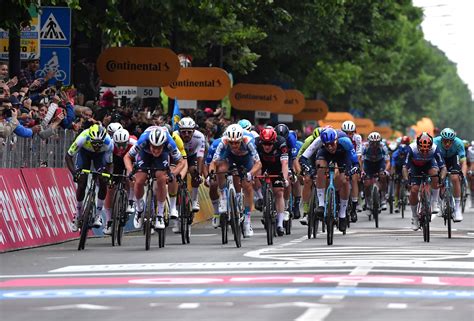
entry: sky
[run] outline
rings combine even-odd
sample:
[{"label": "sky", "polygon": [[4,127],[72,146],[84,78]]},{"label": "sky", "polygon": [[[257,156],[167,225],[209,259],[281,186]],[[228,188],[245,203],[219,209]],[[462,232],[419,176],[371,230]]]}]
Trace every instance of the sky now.
[{"label": "sky", "polygon": [[424,12],[424,20],[422,24],[422,28],[426,39],[445,53],[450,60],[457,64],[458,73],[460,77],[468,86],[471,92],[471,95],[474,99],[474,0],[413,0],[413,4],[418,7],[422,7]]}]

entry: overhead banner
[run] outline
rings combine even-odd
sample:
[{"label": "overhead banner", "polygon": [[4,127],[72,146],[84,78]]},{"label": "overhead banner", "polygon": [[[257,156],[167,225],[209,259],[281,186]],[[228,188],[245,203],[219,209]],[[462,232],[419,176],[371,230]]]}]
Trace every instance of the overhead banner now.
[{"label": "overhead banner", "polygon": [[100,77],[105,83],[118,86],[161,87],[167,86],[178,78],[180,67],[178,56],[171,50],[167,48],[127,47],[114,47],[107,49],[101,53],[97,61],[97,69]]},{"label": "overhead banner", "polygon": [[354,118],[354,122],[356,126],[356,129],[357,133],[367,136],[369,134],[374,131],[374,129],[375,125],[371,119],[367,118]]},{"label": "overhead banner", "polygon": [[285,96],[284,104],[283,105],[281,109],[277,111],[274,112],[277,113],[283,113],[288,114],[295,115],[299,113],[304,109],[305,105],[305,100],[304,96],[300,91],[296,90],[284,90]]},{"label": "overhead banner", "polygon": [[177,79],[171,82],[169,86],[163,87],[163,89],[166,95],[174,99],[174,98],[187,100],[220,100],[228,95],[231,87],[230,79],[226,71],[220,68],[212,67],[189,67],[185,68],[181,68]]},{"label": "overhead banner", "polygon": [[235,85],[232,89],[229,96],[233,108],[240,110],[249,110],[253,111],[262,110],[273,112],[277,112],[282,108],[286,96],[283,90],[279,87],[271,85],[251,84],[240,83]]},{"label": "overhead banner", "polygon": [[295,120],[305,121],[309,121],[320,120],[324,119],[328,113],[328,107],[326,103],[322,100],[306,100],[304,109],[299,113],[294,116]]}]

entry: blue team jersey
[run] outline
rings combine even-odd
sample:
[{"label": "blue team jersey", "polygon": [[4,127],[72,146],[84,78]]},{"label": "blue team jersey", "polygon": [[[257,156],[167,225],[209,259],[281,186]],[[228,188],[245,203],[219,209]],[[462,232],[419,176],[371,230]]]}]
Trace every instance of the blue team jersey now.
[{"label": "blue team jersey", "polygon": [[445,164],[438,147],[435,143],[431,149],[428,153],[420,153],[417,146],[416,142],[413,143],[408,146],[408,151],[405,162],[405,166],[409,166],[411,162],[415,166],[420,167],[426,165],[434,160],[437,164],[439,168],[445,167]]},{"label": "blue team jersey", "polygon": [[445,149],[445,148],[442,143],[442,139],[441,136],[438,136],[434,138],[434,144],[436,144],[437,145],[441,155],[444,159],[450,158],[456,155],[459,156],[459,159],[462,159],[466,157],[465,149],[462,140],[457,137],[455,138],[453,143],[450,147],[449,149]]},{"label": "blue team jersey", "polygon": [[397,149],[392,155],[391,164],[392,167],[394,167],[398,165],[402,165],[405,161],[406,157],[408,153],[408,147],[409,146],[401,144]]},{"label": "blue team jersey", "polygon": [[[149,137],[152,131],[145,131],[140,137],[136,144],[129,150],[129,155],[135,158],[139,154],[142,152],[149,154],[151,154],[150,147]],[[170,134],[166,130],[167,140],[163,145],[163,152],[167,153],[171,156],[172,160],[176,162],[180,160],[182,157],[175,143]]]},{"label": "blue team jersey", "polygon": [[389,155],[387,147],[381,143],[377,146],[374,147],[369,144],[371,143],[365,143],[362,149],[362,157],[364,161],[377,162],[379,162],[383,160],[389,160]]},{"label": "blue team jersey", "polygon": [[208,150],[207,156],[206,157],[205,164],[208,165],[211,163],[218,146],[220,143],[222,139],[223,138],[219,138],[214,140]]},{"label": "blue team jersey", "polygon": [[351,140],[344,134],[345,137],[340,137],[338,132],[338,146],[342,146],[343,148],[346,152],[353,166],[358,166],[359,164],[358,158],[354,148]]}]

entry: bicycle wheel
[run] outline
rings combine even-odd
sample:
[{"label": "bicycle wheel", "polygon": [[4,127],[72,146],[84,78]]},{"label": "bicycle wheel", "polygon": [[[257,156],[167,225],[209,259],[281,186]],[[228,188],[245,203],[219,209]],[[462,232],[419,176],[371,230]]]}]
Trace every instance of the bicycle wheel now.
[{"label": "bicycle wheel", "polygon": [[222,244],[227,244],[228,242],[228,226],[227,213],[223,213],[221,214],[220,215],[220,224],[222,240]]},{"label": "bicycle wheel", "polygon": [[389,183],[388,194],[389,212],[391,214],[393,213],[394,205],[394,183],[393,179],[390,179]]},{"label": "bicycle wheel", "polygon": [[272,216],[272,203],[273,201],[270,189],[267,185],[267,188],[265,188],[264,203],[264,214],[263,212],[264,217],[265,227],[267,239],[267,245],[273,245],[273,239],[274,235],[273,230],[273,226],[274,222]]},{"label": "bicycle wheel", "polygon": [[316,217],[317,199],[316,189],[314,187],[311,192],[311,196],[309,206],[309,210],[307,214],[308,215],[307,222],[308,226],[307,233],[308,239],[310,239],[314,236],[315,238],[317,232],[314,231],[315,222],[318,218]]},{"label": "bicycle wheel", "polygon": [[193,214],[192,209],[191,203],[191,199],[189,194],[186,190],[186,198],[187,202],[186,203],[186,210],[185,229],[185,240],[188,245],[190,243],[191,227],[191,218]]},{"label": "bicycle wheel", "polygon": [[116,237],[117,244],[120,246],[122,245],[123,231],[124,227],[126,224],[128,220],[128,215],[126,211],[127,210],[128,202],[128,198],[126,193],[123,189],[120,194],[120,205],[121,203],[120,210],[119,223],[118,225]]},{"label": "bicycle wheel", "polygon": [[379,220],[380,200],[380,193],[378,188],[376,184],[375,184],[372,189],[372,213],[375,223],[375,227],[378,228],[379,226]]},{"label": "bicycle wheel", "polygon": [[429,242],[430,240],[430,229],[431,211],[431,207],[429,202],[430,194],[426,191],[424,191],[422,195],[422,214],[423,212],[422,219],[422,224],[424,240],[425,242]]},{"label": "bicycle wheel", "polygon": [[452,234],[451,223],[453,210],[449,203],[449,200],[446,200],[446,204],[444,216],[445,224],[447,225],[448,233],[448,238],[452,238]]},{"label": "bicycle wheel", "polygon": [[187,214],[186,193],[184,189],[180,188],[178,199],[179,207],[179,211],[180,231],[182,244],[186,244],[186,236]]},{"label": "bicycle wheel", "polygon": [[92,226],[92,224],[90,224],[90,219],[94,217],[93,212],[95,208],[95,205],[93,199],[96,195],[89,195],[88,200],[87,198],[86,205],[82,213],[82,224],[81,228],[80,239],[78,247],[78,250],[84,250],[88,232],[89,230]]},{"label": "bicycle wheel", "polygon": [[327,245],[332,245],[333,243],[334,227],[335,223],[336,209],[334,205],[335,201],[335,199],[334,201],[335,196],[334,192],[329,192],[328,195],[326,202],[326,218],[327,224],[326,222],[327,234]]},{"label": "bicycle wheel", "polygon": [[158,242],[159,248],[163,248],[165,246],[166,236],[166,228],[169,224],[169,200],[168,195],[166,199],[165,199],[163,215],[163,219],[165,224],[165,228],[163,229],[158,229]]},{"label": "bicycle wheel", "polygon": [[237,205],[236,195],[234,190],[230,190],[229,193],[229,207],[232,231],[234,236],[234,240],[237,248],[240,248],[241,246],[242,231],[240,221],[240,214],[238,210]]},{"label": "bicycle wheel", "polygon": [[461,209],[463,214],[465,212],[465,208],[467,200],[467,187],[464,182],[464,179],[461,179]]},{"label": "bicycle wheel", "polygon": [[112,231],[111,238],[112,246],[115,246],[118,232],[118,228],[120,225],[120,209],[121,205],[120,200],[120,194],[118,189],[116,189],[114,193],[112,204],[113,204],[111,216],[112,222]]},{"label": "bicycle wheel", "polygon": [[153,200],[153,193],[149,191],[148,190],[147,194],[145,206],[145,213],[143,225],[145,236],[145,249],[148,250],[150,249],[151,237],[151,229],[152,227],[151,222],[153,218],[154,203]]}]

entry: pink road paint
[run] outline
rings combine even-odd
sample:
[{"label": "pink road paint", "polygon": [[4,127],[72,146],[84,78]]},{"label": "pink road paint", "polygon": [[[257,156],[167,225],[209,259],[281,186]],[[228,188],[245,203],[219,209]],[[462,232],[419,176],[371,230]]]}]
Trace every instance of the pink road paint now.
[{"label": "pink road paint", "polygon": [[34,278],[16,279],[0,282],[0,288],[23,287],[51,287],[74,286],[107,285],[187,285],[191,284],[195,285],[200,284],[231,285],[254,284],[312,284],[350,282],[354,282],[358,284],[387,284],[420,285],[452,286],[469,287],[474,287],[474,278],[464,277],[438,277],[378,275],[356,276],[358,275],[319,275],[303,274],[301,275],[258,275],[254,276],[242,275],[205,277],[201,276],[171,277],[162,276],[152,277],[101,277],[85,278],[81,277],[73,278]]}]

